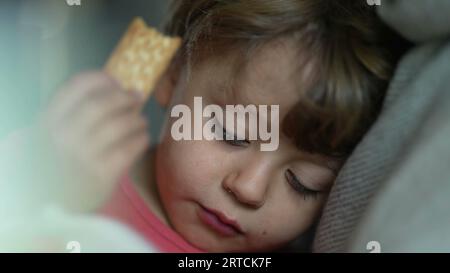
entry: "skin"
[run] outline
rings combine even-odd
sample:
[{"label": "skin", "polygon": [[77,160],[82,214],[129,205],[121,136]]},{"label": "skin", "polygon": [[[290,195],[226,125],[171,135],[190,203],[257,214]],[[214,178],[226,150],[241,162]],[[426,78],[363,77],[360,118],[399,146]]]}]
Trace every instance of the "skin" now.
[{"label": "skin", "polygon": [[[224,252],[233,251],[258,251],[275,249],[287,243],[309,228],[317,217],[326,199],[340,162],[324,156],[309,154],[296,148],[290,139],[280,133],[280,147],[274,152],[260,152],[258,140],[242,145],[232,145],[224,141],[174,141],[170,134],[170,126],[175,119],[169,118],[156,149],[156,176],[158,195],[161,201],[160,209],[166,217],[166,222],[193,244],[204,250]],[[183,73],[170,82],[170,77],[158,88],[155,95],[158,101],[165,106],[183,103],[193,109],[193,96],[201,96],[204,104],[253,104],[280,105],[280,122],[295,104],[299,97],[294,82],[296,70],[291,61],[295,54],[288,42],[280,42],[269,44],[254,55],[244,70],[237,77],[233,73],[231,64],[221,59],[208,58],[194,67],[189,82]],[[200,205],[219,211],[238,222],[245,233],[234,236],[222,236],[201,222],[197,213],[201,209]],[[285,173],[289,169],[300,179],[305,187],[319,191],[314,197],[297,191],[286,181]],[[224,89],[234,77],[234,91],[227,93]],[[228,59],[232,62],[237,55],[231,54]]]},{"label": "skin", "polygon": [[[171,106],[182,103],[192,108],[194,96],[201,96],[204,104],[251,104],[280,105],[280,123],[300,98],[294,80],[305,75],[299,75],[292,63],[295,53],[288,41],[279,41],[270,44],[257,51],[245,67],[236,76],[231,63],[240,55],[231,53],[227,58],[208,58],[193,67],[189,78],[186,77],[185,67],[169,70],[160,81],[154,93],[155,100],[169,111],[157,146],[150,150],[146,122],[139,113],[143,100],[129,92],[124,92],[105,74],[97,72],[81,75],[64,86],[47,110],[48,115],[57,121],[46,121],[51,142],[58,146],[63,158],[73,158],[74,151],[84,151],[77,157],[92,176],[83,180],[96,184],[100,176],[103,185],[114,185],[127,170],[131,170],[137,190],[148,205],[163,222],[174,229],[189,242],[201,249],[212,252],[255,251],[266,251],[281,247],[308,229],[319,215],[340,164],[337,160],[316,154],[310,154],[296,148],[291,140],[280,132],[279,148],[272,152],[261,152],[259,140],[236,144],[218,140],[175,141],[170,135],[170,127],[175,119],[169,117]],[[243,232],[232,236],[224,236],[203,223],[197,216],[202,206],[219,211],[239,224]],[[317,191],[317,195],[298,191],[286,177],[287,170],[291,171],[306,188]],[[72,133],[74,140],[64,144],[60,141],[69,129],[77,133]],[[151,151],[140,160],[145,151]],[[232,81],[233,91],[228,90]]]}]

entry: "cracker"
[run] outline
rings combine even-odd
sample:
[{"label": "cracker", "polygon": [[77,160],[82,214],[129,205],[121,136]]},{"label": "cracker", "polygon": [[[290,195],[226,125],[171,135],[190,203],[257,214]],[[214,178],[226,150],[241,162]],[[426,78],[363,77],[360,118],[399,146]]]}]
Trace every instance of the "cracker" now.
[{"label": "cracker", "polygon": [[149,97],[159,79],[166,69],[181,43],[181,39],[177,37],[169,37],[160,33],[155,29],[147,26],[142,18],[138,17],[133,20],[125,34],[122,37],[117,46],[109,58],[105,66],[105,71],[116,79],[126,91],[134,90],[142,93],[145,97]]}]

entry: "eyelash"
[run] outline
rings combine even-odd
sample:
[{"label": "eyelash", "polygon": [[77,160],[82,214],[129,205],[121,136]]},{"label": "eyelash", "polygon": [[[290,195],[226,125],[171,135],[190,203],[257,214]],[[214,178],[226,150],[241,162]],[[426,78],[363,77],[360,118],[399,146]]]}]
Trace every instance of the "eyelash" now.
[{"label": "eyelash", "polygon": [[223,141],[224,141],[229,144],[233,146],[246,147],[250,144],[250,141],[246,140],[237,140],[237,136],[235,135],[233,136],[233,140],[228,140],[227,137],[229,134],[226,129],[222,127],[222,131]]},{"label": "eyelash", "polygon": [[309,197],[316,199],[318,194],[320,193],[320,191],[316,191],[308,188],[302,184],[300,179],[298,179],[294,173],[289,169],[285,171],[285,176],[288,182],[293,188],[293,189],[302,194],[303,194],[305,200]]}]

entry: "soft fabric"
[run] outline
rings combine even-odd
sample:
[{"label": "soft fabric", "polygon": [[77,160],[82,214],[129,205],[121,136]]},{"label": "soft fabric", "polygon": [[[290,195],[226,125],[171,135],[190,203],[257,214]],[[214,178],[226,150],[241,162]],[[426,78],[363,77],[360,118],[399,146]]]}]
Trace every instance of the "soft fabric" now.
[{"label": "soft fabric", "polygon": [[450,110],[450,34],[450,0],[383,0],[378,12],[382,19],[406,38],[416,43],[416,47],[406,54],[400,63],[388,90],[382,112],[374,125],[355,150],[341,171],[331,192],[314,238],[313,252],[367,252],[368,242],[377,240],[383,252],[404,251],[408,252],[421,251],[448,251],[450,244],[450,218],[447,213],[450,206]]},{"label": "soft fabric", "polygon": [[142,236],[145,240],[160,252],[191,253],[197,253],[204,252],[192,245],[188,242],[172,229],[161,221],[151,210],[135,189],[133,184],[129,177],[125,176],[122,180],[117,190],[110,199],[99,212],[104,215],[116,220],[130,227]]}]

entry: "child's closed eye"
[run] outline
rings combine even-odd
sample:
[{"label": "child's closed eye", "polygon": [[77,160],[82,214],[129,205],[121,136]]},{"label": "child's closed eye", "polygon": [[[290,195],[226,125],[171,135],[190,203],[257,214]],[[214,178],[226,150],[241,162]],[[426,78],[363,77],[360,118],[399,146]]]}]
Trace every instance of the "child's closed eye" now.
[{"label": "child's closed eye", "polygon": [[228,144],[233,145],[231,146],[247,147],[250,145],[250,141],[245,139],[240,139],[236,134],[232,134],[227,131],[224,127],[221,128],[222,134],[222,139]]},{"label": "child's closed eye", "polygon": [[286,181],[290,184],[293,189],[299,193],[303,194],[305,201],[307,197],[311,197],[316,198],[320,191],[314,190],[309,188],[305,186],[297,176],[289,169],[287,169],[285,173]]}]

